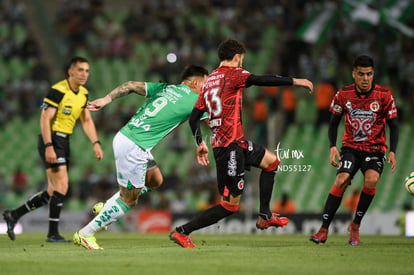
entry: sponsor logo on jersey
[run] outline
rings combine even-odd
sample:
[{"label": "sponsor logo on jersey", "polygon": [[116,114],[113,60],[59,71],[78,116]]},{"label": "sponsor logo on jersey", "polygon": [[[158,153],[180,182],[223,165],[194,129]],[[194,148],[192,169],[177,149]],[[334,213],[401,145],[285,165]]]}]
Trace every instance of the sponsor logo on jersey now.
[{"label": "sponsor logo on jersey", "polygon": [[228,162],[228,172],[227,172],[229,176],[236,176],[236,171],[237,165],[236,154],[234,150],[230,152],[230,158]]},{"label": "sponsor logo on jersey", "polygon": [[392,115],[397,113],[397,109],[394,108],[388,112],[389,116],[393,116]]},{"label": "sponsor logo on jersey", "polygon": [[352,107],[352,103],[348,100],[346,104],[344,105],[350,110],[354,109]]},{"label": "sponsor logo on jersey", "polygon": [[[372,110],[364,110],[359,108],[353,109],[352,104],[349,100],[348,100],[346,104],[344,105],[348,108],[351,119],[373,119],[375,114],[374,113]],[[378,103],[378,107],[379,109],[379,105]]]},{"label": "sponsor logo on jersey", "polygon": [[375,123],[377,114],[371,110],[366,110],[358,108],[353,109],[352,104],[348,99],[346,106],[349,110],[350,122],[351,127],[352,125],[353,138],[355,142],[359,142],[364,141],[370,136],[372,132],[373,124]]},{"label": "sponsor logo on jersey", "polygon": [[61,157],[57,158],[57,163],[66,163],[66,161],[64,157]]},{"label": "sponsor logo on jersey", "polygon": [[187,86],[183,87],[179,86],[175,86],[176,88],[186,93],[187,95],[191,93],[192,92],[191,89],[190,90]]},{"label": "sponsor logo on jersey", "polygon": [[339,105],[335,104],[333,108],[334,112],[340,113],[341,111],[342,113],[342,107]]},{"label": "sponsor logo on jersey", "polygon": [[251,151],[249,152],[253,151],[253,142],[252,141],[248,141],[248,151]]},{"label": "sponsor logo on jersey", "polygon": [[65,105],[63,108],[62,113],[66,115],[70,115],[72,111],[72,106],[68,105]]},{"label": "sponsor logo on jersey", "polygon": [[353,109],[350,113],[352,119],[360,118],[363,119],[372,119],[374,118],[374,114],[373,111],[369,110],[355,109]]},{"label": "sponsor logo on jersey", "polygon": [[381,105],[377,102],[379,101],[375,101],[371,103],[370,106],[369,105],[371,111],[376,112],[379,110],[380,106]]},{"label": "sponsor logo on jersey", "polygon": [[210,128],[217,127],[221,126],[222,124],[222,123],[221,119],[214,119],[210,121],[209,124]]},{"label": "sponsor logo on jersey", "polygon": [[237,186],[239,190],[243,190],[244,186],[244,180],[242,179],[238,182]]}]

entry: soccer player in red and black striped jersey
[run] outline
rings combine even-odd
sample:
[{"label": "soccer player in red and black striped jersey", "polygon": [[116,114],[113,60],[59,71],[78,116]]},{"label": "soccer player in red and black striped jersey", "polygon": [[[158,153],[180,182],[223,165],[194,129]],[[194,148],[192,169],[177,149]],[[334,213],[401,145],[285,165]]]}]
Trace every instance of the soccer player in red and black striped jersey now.
[{"label": "soccer player in red and black striped jersey", "polygon": [[208,165],[208,148],[202,137],[200,130],[200,119],[206,111],[209,116],[209,125],[212,131],[212,146],[216,163],[218,186],[222,199],[220,203],[206,210],[186,224],[178,227],[170,234],[170,239],[184,247],[195,247],[189,234],[194,231],[213,224],[237,211],[242,193],[244,189],[244,171],[252,166],[262,169],[260,180],[260,212],[256,227],[263,230],[270,226],[281,227],[286,226],[289,220],[271,212],[269,203],[272,195],[275,172],[280,162],[276,155],[260,145],[245,140],[242,124],[242,94],[243,88],[253,85],[264,86],[273,86],[292,85],[304,87],[311,91],[313,90],[313,84],[306,79],[299,79],[274,75],[270,76],[260,76],[252,74],[242,68],[243,61],[246,50],[242,43],[233,39],[227,39],[221,43],[218,49],[218,55],[221,63],[219,67],[211,73],[203,86],[203,90],[198,99],[190,117],[190,123],[197,145],[197,160],[202,165]]},{"label": "soccer player in red and black striped jersey", "polygon": [[[360,55],[355,59],[352,73],[355,83],[340,89],[335,96],[330,107],[332,114],[328,132],[330,143],[330,163],[337,168],[337,175],[333,186],[329,193],[322,215],[322,225],[318,233],[311,236],[310,240],[316,243],[324,243],[327,239],[329,226],[341,202],[344,192],[359,169],[364,174],[364,182],[354,219],[349,226],[349,244],[353,246],[360,244],[359,231],[360,224],[374,197],[377,183],[383,170],[385,154],[388,148],[386,142],[386,125],[388,124],[390,131],[390,150],[387,157],[387,162],[391,164],[391,172],[395,171],[396,163],[395,154],[398,141],[398,124],[397,111],[393,97],[390,91],[374,83],[374,61],[370,56]],[[345,128],[340,156],[336,147],[337,131],[342,116],[344,116]]]}]

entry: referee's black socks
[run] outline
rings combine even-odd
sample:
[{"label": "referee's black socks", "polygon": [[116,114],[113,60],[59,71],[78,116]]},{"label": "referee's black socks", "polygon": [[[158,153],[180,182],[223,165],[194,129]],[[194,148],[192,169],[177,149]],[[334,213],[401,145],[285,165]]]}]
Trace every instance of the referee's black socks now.
[{"label": "referee's black socks", "polygon": [[60,213],[63,206],[65,195],[62,194],[54,190],[53,194],[50,199],[49,208],[49,231],[48,236],[58,235],[58,225],[60,217]]},{"label": "referee's black socks", "polygon": [[27,213],[43,206],[49,203],[50,196],[49,195],[46,190],[37,193],[30,198],[22,205],[16,209],[12,211],[12,213],[13,217],[17,220],[21,217]]}]

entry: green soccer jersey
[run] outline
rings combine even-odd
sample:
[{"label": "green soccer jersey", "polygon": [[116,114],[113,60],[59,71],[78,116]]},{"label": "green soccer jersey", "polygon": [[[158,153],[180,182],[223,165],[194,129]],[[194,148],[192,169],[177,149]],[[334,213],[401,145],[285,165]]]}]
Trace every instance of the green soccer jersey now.
[{"label": "green soccer jersey", "polygon": [[189,87],[183,84],[177,85],[171,85],[163,83],[146,83],[147,97],[147,101],[143,104],[129,121],[120,131],[123,134],[143,149],[151,149],[162,139],[188,118],[198,97]]}]

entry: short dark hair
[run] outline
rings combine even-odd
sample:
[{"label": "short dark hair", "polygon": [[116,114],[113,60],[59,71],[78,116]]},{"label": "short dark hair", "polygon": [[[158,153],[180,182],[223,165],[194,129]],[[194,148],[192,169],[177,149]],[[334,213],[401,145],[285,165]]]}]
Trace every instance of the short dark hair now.
[{"label": "short dark hair", "polygon": [[75,65],[75,64],[79,62],[82,63],[89,63],[88,59],[84,58],[85,57],[76,56],[74,57],[72,57],[69,63],[69,67],[67,68],[70,68]]},{"label": "short dark hair", "polygon": [[246,53],[246,50],[245,45],[241,42],[235,39],[227,39],[222,42],[221,43],[218,48],[218,56],[220,61],[227,60],[232,60],[235,55],[238,54],[242,54]]},{"label": "short dark hair", "polygon": [[354,61],[353,68],[362,67],[370,67],[374,68],[374,62],[372,58],[370,56],[366,55],[358,55]]},{"label": "short dark hair", "polygon": [[198,76],[205,77],[203,76],[208,75],[208,70],[201,66],[195,65],[189,64],[191,65],[187,65],[183,70],[180,77],[180,82],[181,82],[189,78],[189,77]]}]

